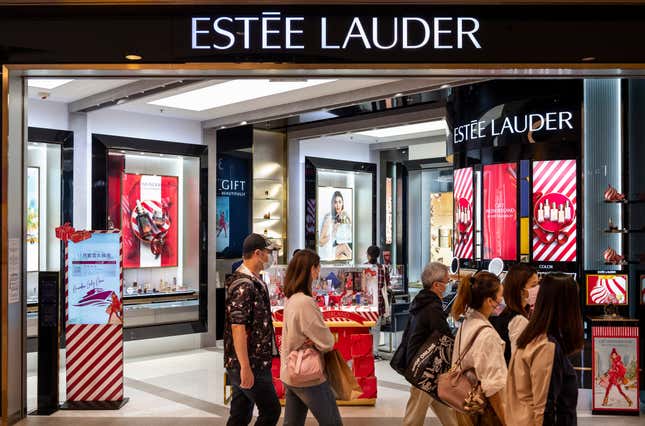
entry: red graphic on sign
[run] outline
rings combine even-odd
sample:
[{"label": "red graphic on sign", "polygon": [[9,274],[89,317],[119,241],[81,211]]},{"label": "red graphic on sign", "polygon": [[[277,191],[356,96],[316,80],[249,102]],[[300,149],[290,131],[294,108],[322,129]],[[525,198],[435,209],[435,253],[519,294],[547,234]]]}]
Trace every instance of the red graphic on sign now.
[{"label": "red graphic on sign", "polygon": [[516,260],[517,256],[517,165],[512,163],[484,166],[483,173],[484,197],[483,202],[484,206],[483,231],[483,255],[485,259],[500,258],[504,260]]},{"label": "red graphic on sign", "polygon": [[553,161],[537,161],[533,163],[533,260],[551,262],[573,262],[577,260],[576,218],[577,202],[576,191],[577,193],[576,160],[557,160]]},{"label": "red graphic on sign", "polygon": [[473,168],[455,169],[454,176],[455,200],[456,200],[454,213],[457,233],[454,253],[456,257],[464,259],[472,259],[474,254],[473,245],[474,234],[473,223]]}]

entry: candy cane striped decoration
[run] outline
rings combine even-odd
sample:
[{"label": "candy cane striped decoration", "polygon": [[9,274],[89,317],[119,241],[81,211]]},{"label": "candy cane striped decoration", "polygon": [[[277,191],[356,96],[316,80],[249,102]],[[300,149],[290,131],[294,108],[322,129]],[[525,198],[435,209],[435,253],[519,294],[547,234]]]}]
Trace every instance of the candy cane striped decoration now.
[{"label": "candy cane striped decoration", "polygon": [[[455,222],[456,224],[455,229],[456,241],[455,245],[454,256],[463,259],[472,259],[474,252],[473,244],[474,234],[473,189],[473,168],[462,168],[454,171],[454,178]],[[460,214],[459,201],[464,198],[468,203],[468,210],[467,214],[470,219],[470,222],[464,233],[460,232],[458,224]]]},{"label": "candy cane striped decoration", "polygon": [[[67,241],[65,247],[65,271],[66,345],[66,379],[67,401],[83,401],[87,402],[102,401],[119,401],[123,399],[123,334],[122,325],[108,324],[68,324],[68,269],[69,261]],[[123,270],[121,266],[120,279],[120,299],[123,293]],[[122,267],[122,239],[120,235],[119,263]],[[95,233],[119,233],[118,229],[107,231],[91,231]]]},{"label": "candy cane striped decoration", "polygon": [[576,218],[577,214],[577,167],[576,160],[555,160],[553,161],[537,161],[533,163],[533,194],[540,193],[544,195],[552,193],[562,194],[571,201],[573,212],[572,216],[573,220],[570,225],[560,231],[568,234],[568,240],[563,244],[558,244],[556,240],[550,244],[543,243],[534,233],[533,238],[533,260],[551,262],[575,262],[577,258]]}]

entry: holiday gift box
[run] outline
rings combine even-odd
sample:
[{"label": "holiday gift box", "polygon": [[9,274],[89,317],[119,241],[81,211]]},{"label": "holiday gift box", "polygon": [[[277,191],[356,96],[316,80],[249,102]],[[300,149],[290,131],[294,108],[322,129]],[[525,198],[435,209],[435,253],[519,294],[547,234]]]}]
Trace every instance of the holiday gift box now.
[{"label": "holiday gift box", "polygon": [[359,357],[354,357],[352,360],[352,368],[354,375],[358,378],[373,376],[375,371],[374,359],[373,355],[370,354],[365,356]]},{"label": "holiday gift box", "polygon": [[351,354],[352,358],[362,357],[364,356],[371,355],[373,350],[373,336],[370,334],[352,334],[351,337]]},{"label": "holiday gift box", "polygon": [[338,350],[346,361],[348,361],[352,358],[351,353],[351,332],[347,330],[341,329],[337,331],[338,337],[334,349]]},{"label": "holiday gift box", "polygon": [[359,399],[372,399],[377,397],[377,379],[373,375],[369,377],[364,377],[356,378],[363,392],[359,397]]}]

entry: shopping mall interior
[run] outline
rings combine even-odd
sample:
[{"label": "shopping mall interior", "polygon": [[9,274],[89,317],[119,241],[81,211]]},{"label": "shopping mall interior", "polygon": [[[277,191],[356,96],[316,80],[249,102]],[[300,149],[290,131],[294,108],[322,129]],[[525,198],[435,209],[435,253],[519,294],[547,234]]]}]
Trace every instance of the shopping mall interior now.
[{"label": "shopping mall interior", "polygon": [[[293,250],[310,247],[321,256],[324,282],[318,290],[325,310],[337,295],[336,308],[348,318],[328,318],[331,324],[349,320],[360,334],[379,323],[379,356],[365,367],[346,350],[365,394],[340,409],[346,424],[396,424],[402,420],[410,385],[388,366],[407,322],[409,304],[421,288],[421,271],[428,261],[443,262],[459,275],[491,268],[501,259],[503,270],[519,262],[532,263],[541,274],[560,270],[572,275],[580,284],[587,348],[572,360],[579,377],[579,424],[639,424],[638,417],[595,417],[597,403],[594,326],[638,327],[645,300],[643,196],[645,179],[636,159],[645,157],[640,139],[645,128],[639,117],[645,110],[645,83],[638,79],[524,79],[317,76],[295,78],[187,76],[155,77],[142,72],[89,78],[79,71],[66,75],[59,71],[55,77],[44,75],[15,79],[24,89],[24,209],[26,289],[23,294],[24,368],[27,424],[66,424],[74,418],[110,418],[111,424],[223,424],[228,412],[223,360],[224,282],[241,256],[242,241],[249,232],[263,234],[281,248],[274,256],[276,265],[264,272],[277,325],[283,303],[282,280]],[[65,221],[78,230],[121,231],[123,362],[109,364],[120,351],[81,346],[66,360],[66,332],[71,346],[100,337],[99,331],[75,331],[74,324],[101,324],[107,302],[74,285],[65,260],[74,256],[71,243],[61,244],[60,233]],[[129,400],[119,410],[87,411],[64,409],[41,418],[40,380],[59,388],[58,401],[118,395]],[[392,282],[387,321],[378,321],[378,299],[365,265],[368,246],[379,245]],[[54,305],[53,313],[61,338],[53,343],[42,311],[52,315],[52,296],[69,297],[69,307]],[[638,342],[624,347],[638,401]],[[95,373],[106,384],[89,389],[74,373],[97,366],[106,370]],[[332,239],[325,224],[340,197],[344,212]],[[609,308],[626,321],[619,324],[602,317]],[[625,196],[627,201],[608,198],[608,187]],[[439,424],[429,409],[426,424]],[[340,289],[349,290],[350,298],[340,297]]]}]

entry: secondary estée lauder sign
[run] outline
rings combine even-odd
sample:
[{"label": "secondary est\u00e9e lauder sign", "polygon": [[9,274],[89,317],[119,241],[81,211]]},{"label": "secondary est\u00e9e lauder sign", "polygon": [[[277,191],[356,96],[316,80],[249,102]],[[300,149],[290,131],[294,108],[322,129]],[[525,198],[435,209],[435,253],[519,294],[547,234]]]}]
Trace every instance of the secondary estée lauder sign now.
[{"label": "secondary est\u00e9e lauder sign", "polygon": [[[297,50],[310,49],[337,50],[354,49],[379,50],[402,49],[407,50],[422,49],[453,50],[482,48],[478,35],[480,24],[477,18],[465,16],[448,16],[426,17],[413,16],[349,17],[342,20],[323,16],[316,18],[301,16],[288,16],[279,12],[264,12],[258,15],[240,16],[191,17],[191,48],[197,50],[247,50],[259,48],[263,50]],[[309,34],[314,31],[320,34]]]}]

